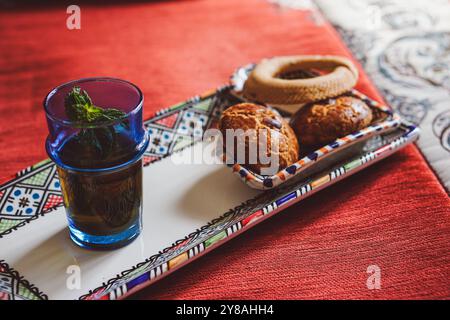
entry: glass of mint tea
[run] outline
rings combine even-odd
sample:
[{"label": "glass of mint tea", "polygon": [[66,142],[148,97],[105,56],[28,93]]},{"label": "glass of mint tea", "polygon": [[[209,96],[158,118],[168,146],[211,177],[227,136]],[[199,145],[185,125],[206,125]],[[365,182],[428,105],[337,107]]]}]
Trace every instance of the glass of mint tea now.
[{"label": "glass of mint tea", "polygon": [[66,83],[55,88],[45,97],[44,104],[49,131],[46,143],[46,150],[51,159],[56,163],[67,215],[71,240],[83,248],[110,249],[121,247],[129,243],[139,235],[142,227],[141,216],[143,208],[142,189],[142,156],[148,145],[149,139],[142,122],[143,95],[140,89],[132,83],[123,80],[111,78],[87,78]]}]

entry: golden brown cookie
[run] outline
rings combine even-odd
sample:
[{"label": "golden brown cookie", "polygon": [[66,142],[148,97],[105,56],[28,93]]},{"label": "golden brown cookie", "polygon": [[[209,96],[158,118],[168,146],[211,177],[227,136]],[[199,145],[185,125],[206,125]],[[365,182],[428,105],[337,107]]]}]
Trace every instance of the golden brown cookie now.
[{"label": "golden brown cookie", "polygon": [[[253,70],[244,84],[243,93],[246,98],[252,101],[259,101],[264,103],[279,104],[298,104],[307,103],[340,95],[350,90],[356,84],[358,77],[358,71],[354,64],[348,58],[337,56],[308,55],[304,56],[284,56],[261,60]],[[315,69],[325,74],[316,74]]]},{"label": "golden brown cookie", "polygon": [[327,144],[339,138],[367,127],[371,122],[373,117],[371,108],[361,100],[357,98],[349,96],[342,96],[337,98],[309,104],[300,109],[291,119],[291,125],[294,130],[301,145],[308,147],[319,147]]},{"label": "golden brown cookie", "polygon": [[[294,163],[298,160],[299,148],[296,136],[294,132],[287,122],[275,111],[263,106],[250,103],[241,103],[230,107],[223,112],[219,122],[219,127],[224,138],[224,148],[226,153],[230,155],[235,162],[241,162],[239,160],[246,160],[240,164],[261,175],[261,168],[268,167],[268,164],[261,163],[260,158],[253,155],[253,159],[256,160],[251,163],[249,154],[250,150],[258,150],[264,145],[267,157],[278,157],[280,163],[273,174],[286,167]],[[241,129],[245,132],[249,132],[253,129],[255,134],[239,141],[236,137],[227,135],[227,129],[237,130]],[[245,159],[238,159],[237,152],[239,146],[245,148]],[[227,139],[234,139],[234,150],[226,150]],[[271,142],[274,137],[278,139],[278,150],[272,148]]]}]

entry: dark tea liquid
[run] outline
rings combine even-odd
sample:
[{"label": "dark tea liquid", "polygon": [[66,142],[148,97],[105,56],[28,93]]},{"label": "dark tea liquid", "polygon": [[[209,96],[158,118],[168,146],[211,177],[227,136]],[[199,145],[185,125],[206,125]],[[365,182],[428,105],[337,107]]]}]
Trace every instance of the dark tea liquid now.
[{"label": "dark tea liquid", "polygon": [[[139,228],[142,203],[142,159],[125,167],[115,170],[109,170],[101,172],[85,172],[68,170],[58,167],[58,172],[70,227],[93,236],[113,236],[136,226]],[[129,147],[133,143],[124,135],[118,135],[115,139],[114,146],[105,154],[94,148],[81,144],[74,138],[66,142],[60,150],[60,158],[63,163],[75,168],[106,168],[125,163],[134,157],[135,151]]]}]

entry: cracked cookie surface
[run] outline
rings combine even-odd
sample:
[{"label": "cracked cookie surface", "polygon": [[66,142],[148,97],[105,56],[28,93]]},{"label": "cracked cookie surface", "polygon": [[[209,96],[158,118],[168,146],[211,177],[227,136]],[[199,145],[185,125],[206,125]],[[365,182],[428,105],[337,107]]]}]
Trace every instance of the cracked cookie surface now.
[{"label": "cracked cookie surface", "polygon": [[373,116],[371,108],[360,99],[348,96],[343,96],[333,99],[329,99],[319,102],[308,104],[298,111],[291,119],[291,125],[294,130],[301,145],[309,147],[320,147],[333,141],[366,127],[371,123]]},{"label": "cracked cookie surface", "polygon": [[[293,130],[285,120],[275,111],[269,108],[263,106],[250,103],[242,103],[230,107],[223,112],[219,122],[219,127],[224,138],[224,145],[225,153],[232,158],[235,163],[238,163],[255,172],[261,174],[261,169],[270,167],[259,156],[259,150],[263,150],[262,154],[273,159],[278,158],[278,165],[272,174],[276,173],[280,170],[294,163],[298,160],[299,152],[299,148],[297,139]],[[227,136],[227,129],[236,130],[242,129],[241,135]],[[234,148],[226,151],[227,139],[234,139]],[[237,154],[239,149],[246,151],[244,155]],[[252,136],[251,129],[255,133]]]}]

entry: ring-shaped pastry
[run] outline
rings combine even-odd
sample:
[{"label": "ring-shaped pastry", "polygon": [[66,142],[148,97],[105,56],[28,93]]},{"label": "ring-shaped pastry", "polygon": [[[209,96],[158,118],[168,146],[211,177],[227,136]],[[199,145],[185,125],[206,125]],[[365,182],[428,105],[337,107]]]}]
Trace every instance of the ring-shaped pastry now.
[{"label": "ring-shaped pastry", "polygon": [[[358,76],[358,71],[354,64],[347,58],[335,56],[309,55],[307,56],[288,56],[265,59],[260,62],[250,74],[244,85],[243,92],[244,96],[250,100],[264,103],[283,104],[297,104],[315,101],[337,96],[353,88],[357,82]],[[319,76],[302,79],[287,79],[282,76],[310,70],[320,70],[328,73]]]}]

